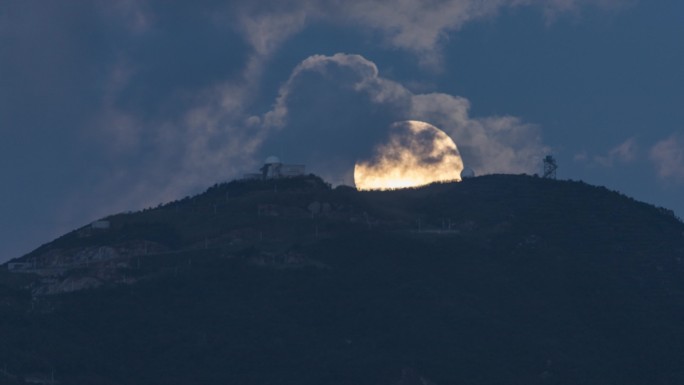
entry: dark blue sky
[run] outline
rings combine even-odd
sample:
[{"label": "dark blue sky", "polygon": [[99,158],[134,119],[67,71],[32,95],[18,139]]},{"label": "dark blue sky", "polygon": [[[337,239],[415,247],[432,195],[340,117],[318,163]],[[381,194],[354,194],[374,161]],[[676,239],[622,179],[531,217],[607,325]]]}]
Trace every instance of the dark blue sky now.
[{"label": "dark blue sky", "polygon": [[265,156],[275,153],[288,162],[301,162],[334,183],[350,183],[351,166],[380,142],[393,122],[408,119],[424,120],[444,130],[456,141],[465,163],[479,173],[539,173],[541,156],[551,152],[559,159],[559,178],[580,180],[604,186],[684,215],[684,2],[673,0],[646,1],[594,0],[442,0],[423,5],[415,1],[262,1],[211,1],[195,2],[142,0],[117,2],[64,2],[8,1],[0,3],[0,193],[0,262],[16,257],[65,232],[112,213],[143,208],[201,191],[208,186],[253,171]]}]

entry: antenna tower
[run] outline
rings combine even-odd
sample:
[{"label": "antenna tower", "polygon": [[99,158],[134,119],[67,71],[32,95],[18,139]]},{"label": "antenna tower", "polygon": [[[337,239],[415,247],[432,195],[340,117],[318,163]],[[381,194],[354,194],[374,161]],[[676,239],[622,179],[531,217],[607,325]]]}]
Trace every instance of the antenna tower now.
[{"label": "antenna tower", "polygon": [[551,155],[547,155],[543,160],[544,169],[543,172],[543,178],[554,179],[556,179],[556,171],[558,167],[558,166],[555,159]]}]

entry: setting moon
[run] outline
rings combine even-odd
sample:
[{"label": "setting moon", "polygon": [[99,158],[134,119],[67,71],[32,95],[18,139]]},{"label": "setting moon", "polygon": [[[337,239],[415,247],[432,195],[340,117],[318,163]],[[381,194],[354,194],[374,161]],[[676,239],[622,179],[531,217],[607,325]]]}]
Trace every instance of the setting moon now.
[{"label": "setting moon", "polygon": [[357,161],[354,168],[354,182],[358,190],[394,189],[420,186],[435,182],[460,181],[463,168],[463,163],[455,142],[445,133],[431,124],[419,121],[410,120],[395,123],[391,126],[388,142],[376,146],[371,159]]}]

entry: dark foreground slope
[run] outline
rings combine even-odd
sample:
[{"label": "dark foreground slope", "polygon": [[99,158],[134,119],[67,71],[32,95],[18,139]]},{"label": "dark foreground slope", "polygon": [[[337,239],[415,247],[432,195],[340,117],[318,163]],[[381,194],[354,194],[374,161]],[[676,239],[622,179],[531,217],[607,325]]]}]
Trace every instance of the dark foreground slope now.
[{"label": "dark foreground slope", "polygon": [[684,225],[668,212],[603,189],[577,182],[555,181],[523,176],[487,176],[455,184],[434,185],[419,189],[384,192],[358,192],[349,188],[330,189],[316,177],[274,182],[235,182],[215,186],[202,195],[141,212],[110,216],[108,230],[84,227],[43,246],[20,260],[25,263],[23,272],[0,272],[0,384],[40,380],[71,384],[319,384],[441,384],[684,384]]}]

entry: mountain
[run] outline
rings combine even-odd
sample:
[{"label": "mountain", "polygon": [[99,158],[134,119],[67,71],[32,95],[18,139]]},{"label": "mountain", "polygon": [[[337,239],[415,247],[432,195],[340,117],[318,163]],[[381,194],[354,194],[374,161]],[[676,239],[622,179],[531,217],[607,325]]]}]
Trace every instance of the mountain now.
[{"label": "mountain", "polygon": [[2,267],[0,274],[0,383],[121,384],[422,384],[684,384],[684,224],[671,212],[583,182],[553,180],[521,175],[493,175],[396,191],[360,191],[344,186],[333,188],[316,176],[273,180],[243,180],[215,185],[202,194],[137,212],[113,215],[73,231]]}]

